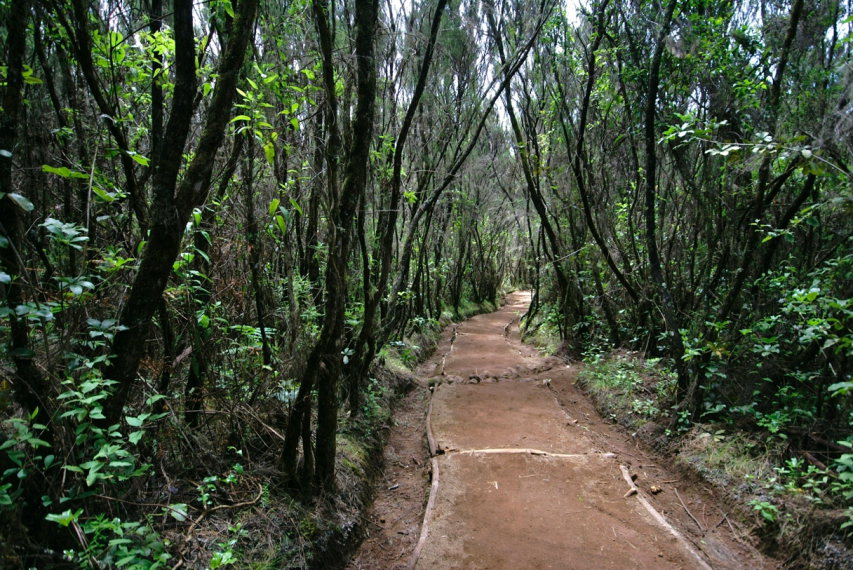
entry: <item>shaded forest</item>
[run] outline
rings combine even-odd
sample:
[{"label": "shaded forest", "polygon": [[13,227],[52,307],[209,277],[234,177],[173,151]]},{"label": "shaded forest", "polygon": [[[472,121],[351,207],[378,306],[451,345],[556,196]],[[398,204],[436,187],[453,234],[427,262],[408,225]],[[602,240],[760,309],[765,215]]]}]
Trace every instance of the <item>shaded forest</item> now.
[{"label": "shaded forest", "polygon": [[[387,365],[412,366],[441,325],[499,300],[511,288],[531,288],[536,294],[524,327],[529,338],[549,339],[566,358],[599,359],[614,349],[636,351],[666,370],[650,415],[675,435],[708,424],[776,442],[787,469],[778,480],[834,515],[831,531],[842,538],[853,526],[853,193],[850,168],[853,155],[853,5],[837,0],[595,0],[576,9],[551,0],[308,1],[212,0],[1,0],[3,58],[0,81],[0,501],[3,567],[218,567],[236,563],[243,534],[236,524],[219,543],[192,543],[215,515],[260,502],[288,511],[341,500],[363,454],[350,449],[387,417]],[[317,536],[294,514],[294,533],[280,544],[269,568],[308,564],[295,536]],[[751,504],[769,522],[778,523],[771,501]]]}]

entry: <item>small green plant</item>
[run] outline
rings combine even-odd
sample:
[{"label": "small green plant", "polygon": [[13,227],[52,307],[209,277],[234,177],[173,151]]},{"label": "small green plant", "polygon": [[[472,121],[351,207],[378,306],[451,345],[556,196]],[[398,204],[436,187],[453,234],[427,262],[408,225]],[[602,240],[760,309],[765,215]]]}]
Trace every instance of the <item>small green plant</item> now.
[{"label": "small green plant", "polygon": [[[82,568],[89,568],[93,560],[97,561],[100,567],[130,568],[144,570],[155,570],[168,567],[167,563],[173,557],[165,550],[168,545],[152,527],[144,523],[133,521],[122,521],[119,517],[110,518],[100,514],[82,523],[80,527],[86,536],[88,543],[82,551],[69,550],[64,552],[66,559],[77,564]],[[77,521],[74,515],[70,517],[64,516],[49,519],[65,526]]]},{"label": "small green plant", "polygon": [[[830,487],[832,492],[841,496],[848,501],[853,501],[853,453],[845,453],[833,461],[833,467],[838,474],[838,478],[832,482]],[[848,447],[852,446],[850,441],[839,442]]]},{"label": "small green plant", "polygon": [[37,432],[47,429],[45,425],[36,421],[40,411],[36,409],[27,418],[9,418],[4,423],[12,433],[3,443],[0,447],[0,451],[5,451],[13,466],[4,471],[0,481],[12,479],[0,486],[0,506],[11,506],[15,500],[21,495],[21,491],[17,484],[34,472],[51,469],[56,464],[56,456],[52,453],[43,454],[43,450],[49,450],[51,447],[49,443],[38,437]]},{"label": "small green plant", "polygon": [[778,517],[778,508],[767,500],[753,499],[748,502],[752,509],[756,512],[768,523],[775,523]]},{"label": "small green plant", "polygon": [[387,416],[388,412],[383,403],[386,388],[380,383],[378,379],[370,377],[364,390],[362,407],[361,411],[367,420],[380,419]]},{"label": "small green plant", "polygon": [[216,502],[215,498],[221,492],[220,483],[232,487],[238,483],[240,478],[244,472],[244,467],[239,463],[235,463],[229,471],[224,476],[216,475],[211,475],[204,478],[201,483],[196,489],[198,493],[197,501],[201,504],[204,509],[208,509]]},{"label": "small green plant", "polygon": [[211,570],[215,570],[225,566],[234,564],[240,560],[235,552],[235,548],[240,539],[248,534],[242,527],[240,522],[228,528],[229,535],[227,539],[216,544],[218,549],[212,555],[209,566]]},{"label": "small green plant", "polygon": [[[8,436],[1,448],[14,466],[3,473],[0,488],[0,506],[12,506],[20,493],[19,483],[37,472],[45,476],[61,468],[64,483],[61,496],[45,495],[42,499],[44,506],[62,504],[65,510],[48,514],[45,519],[62,527],[72,527],[81,548],[65,550],[66,560],[88,568],[94,563],[101,567],[156,569],[164,567],[170,556],[166,551],[166,544],[146,521],[129,521],[99,513],[87,513],[88,503],[82,502],[93,494],[108,495],[115,485],[143,475],[151,465],[139,461],[134,447],[139,443],[148,426],[165,414],[143,413],[124,417],[125,431],[120,424],[100,425],[104,419],[102,403],[110,394],[115,382],[103,378],[89,359],[72,359],[72,371],[82,371],[79,378],[70,377],[64,383],[65,391],[56,398],[61,404],[57,417],[61,422],[74,428],[75,439],[73,451],[62,456],[46,441],[38,436],[47,427],[38,421],[39,411],[35,411],[26,418],[11,418],[4,421]],[[102,338],[104,330],[112,327],[109,323],[105,327],[93,328],[95,339]],[[156,396],[148,399],[149,406],[161,397]]]},{"label": "small green plant", "polygon": [[619,390],[627,392],[632,392],[643,385],[643,378],[641,374],[643,367],[639,362],[629,358],[620,356],[605,358],[595,356],[592,362],[588,364],[581,373],[581,380],[590,384],[595,387],[608,390]]},{"label": "small green plant", "polygon": [[641,416],[648,418],[653,418],[660,414],[660,410],[652,399],[635,399],[632,403],[632,411]]},{"label": "small green plant", "polygon": [[849,507],[844,511],[844,515],[846,519],[840,526],[840,529],[845,532],[848,537],[853,535],[853,507]]},{"label": "small green plant", "polygon": [[400,359],[405,367],[411,369],[417,364],[419,346],[413,344],[409,344],[403,341],[393,341],[388,344],[395,348],[398,354]]}]

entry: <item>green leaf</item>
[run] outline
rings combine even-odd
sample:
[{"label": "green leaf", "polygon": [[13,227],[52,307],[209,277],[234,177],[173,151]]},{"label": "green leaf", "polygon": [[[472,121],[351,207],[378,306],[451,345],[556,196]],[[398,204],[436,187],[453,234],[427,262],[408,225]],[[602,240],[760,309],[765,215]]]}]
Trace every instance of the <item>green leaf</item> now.
[{"label": "green leaf", "polygon": [[232,5],[231,0],[222,0],[222,6],[227,15],[231,18],[235,18],[235,13]]},{"label": "green leaf", "polygon": [[286,223],[283,216],[279,215],[276,215],[275,219],[278,227],[280,231],[284,234],[286,233]]},{"label": "green leaf", "polygon": [[45,164],[42,167],[42,172],[54,174],[64,178],[89,179],[89,175],[82,172],[72,170],[66,167],[55,167]]},{"label": "green leaf", "polygon": [[[132,563],[138,561],[136,553],[132,553],[122,558],[116,562],[116,568],[122,568]],[[151,567],[154,568],[154,566]]]},{"label": "green leaf", "polygon": [[91,468],[88,473],[85,481],[87,486],[92,486],[97,480],[105,478],[105,475],[99,473],[100,469],[101,469],[102,465],[98,465],[98,466]]},{"label": "green leaf", "polygon": [[289,199],[289,200],[292,207],[301,215],[303,215],[303,211],[302,209],[296,200],[292,198]]},{"label": "green leaf", "polygon": [[42,166],[42,171],[47,173],[51,173],[59,176],[65,178],[71,178],[71,170],[66,167],[54,167],[46,164]]},{"label": "green leaf", "polygon": [[237,115],[228,123],[233,123],[239,121],[241,121],[250,122],[252,118],[247,115]]},{"label": "green leaf", "polygon": [[275,148],[273,142],[267,142],[263,147],[265,155],[266,160],[271,166],[275,166]]},{"label": "green leaf", "polygon": [[146,433],[142,430],[138,430],[133,432],[128,435],[128,439],[130,443],[134,445],[138,444],[142,437]]},{"label": "green leaf", "polygon": [[[166,398],[166,395],[162,394],[156,394],[146,399],[146,404],[150,406],[157,402]],[[151,418],[154,419],[156,418]]]},{"label": "green leaf", "polygon": [[181,503],[175,503],[166,507],[173,518],[179,522],[185,522],[189,517],[189,508],[187,504]]},{"label": "green leaf", "polygon": [[132,160],[143,166],[149,166],[150,160],[146,157],[136,152],[128,151],[127,155],[128,154]]},{"label": "green leaf", "polygon": [[833,395],[841,395],[846,394],[853,391],[853,382],[849,381],[844,382],[840,382],[829,385],[827,389]]},{"label": "green leaf", "polygon": [[45,517],[47,521],[55,522],[64,527],[68,527],[72,523],[76,521],[83,512],[83,509],[79,509],[73,513],[70,509],[58,514],[49,514]]},{"label": "green leaf", "polygon": [[128,416],[125,421],[132,427],[141,427],[144,423],[144,418],[140,417],[136,417]]},{"label": "green leaf", "polygon": [[34,210],[34,206],[32,202],[22,195],[18,193],[9,193],[7,195],[9,199],[22,209],[27,212],[31,212]]},{"label": "green leaf", "polygon": [[280,199],[276,198],[274,198],[270,203],[268,209],[268,215],[272,215],[277,211],[280,204]]},{"label": "green leaf", "polygon": [[92,187],[92,191],[98,198],[107,203],[112,202],[116,199],[114,195],[109,193],[98,187],[93,185]]},{"label": "green leaf", "polygon": [[24,73],[24,83],[30,85],[38,85],[43,83],[42,80],[32,75],[31,70],[29,74]]}]

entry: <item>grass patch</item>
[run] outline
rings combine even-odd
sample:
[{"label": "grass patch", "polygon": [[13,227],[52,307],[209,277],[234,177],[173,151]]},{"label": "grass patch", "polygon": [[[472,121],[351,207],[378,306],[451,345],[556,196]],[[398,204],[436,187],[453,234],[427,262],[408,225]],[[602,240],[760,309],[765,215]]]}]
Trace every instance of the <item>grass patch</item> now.
[{"label": "grass patch", "polygon": [[612,420],[632,430],[637,430],[650,421],[662,421],[666,419],[666,410],[670,407],[675,387],[676,377],[662,365],[659,359],[641,359],[638,354],[626,351],[616,351],[606,356],[597,356],[589,360],[579,375],[578,382],[594,399],[601,412]]}]

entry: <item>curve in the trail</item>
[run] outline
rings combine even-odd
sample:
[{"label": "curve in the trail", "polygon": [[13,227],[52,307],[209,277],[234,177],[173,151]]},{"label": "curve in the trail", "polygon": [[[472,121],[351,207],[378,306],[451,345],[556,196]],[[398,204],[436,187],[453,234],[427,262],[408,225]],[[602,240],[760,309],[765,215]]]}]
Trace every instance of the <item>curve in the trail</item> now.
[{"label": "curve in the trail", "polygon": [[518,341],[512,327],[530,303],[529,292],[512,293],[502,310],[473,318],[456,327],[449,347],[436,366],[435,387],[427,420],[433,468],[433,482],[420,538],[409,568],[423,570],[443,568],[478,569],[625,569],[710,568],[707,563],[651,505],[624,475],[615,455],[603,448],[560,407],[549,388],[548,371],[565,365],[557,360],[544,358]]}]

